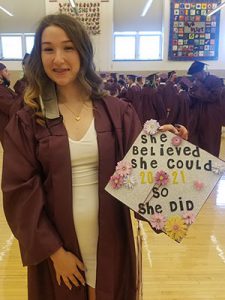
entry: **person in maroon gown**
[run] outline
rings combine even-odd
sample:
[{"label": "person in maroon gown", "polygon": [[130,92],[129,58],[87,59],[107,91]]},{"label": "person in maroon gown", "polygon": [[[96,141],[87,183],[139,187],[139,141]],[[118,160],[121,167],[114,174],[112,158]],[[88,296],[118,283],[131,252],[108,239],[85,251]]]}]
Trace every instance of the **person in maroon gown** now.
[{"label": "person in maroon gown", "polygon": [[166,112],[164,104],[161,96],[157,89],[155,83],[156,79],[156,75],[155,73],[146,77],[144,86],[141,91],[140,104],[140,113],[139,117],[143,125],[147,120],[154,119],[158,121],[160,125],[162,125],[166,123]]},{"label": "person in maroon gown", "polygon": [[18,95],[10,88],[10,74],[6,66],[2,63],[0,63],[0,142],[4,141],[3,140],[4,130],[9,120],[11,114],[15,111],[21,107],[22,101],[18,99]]},{"label": "person in maroon gown", "polygon": [[187,128],[189,128],[190,110],[189,112],[190,104],[190,99],[189,90],[191,89],[192,85],[192,83],[187,77],[183,76],[177,82],[177,86],[178,94],[181,104],[181,105],[183,108],[181,111],[181,115],[183,111],[183,115],[180,116],[181,120],[182,118],[183,125]]},{"label": "person in maroon gown", "polygon": [[132,74],[128,75],[127,76],[127,90],[126,97],[127,101],[131,103],[135,109],[139,116],[140,112],[140,102],[141,88],[138,84],[137,86],[136,80],[137,76]]},{"label": "person in maroon gown", "polygon": [[221,102],[221,96],[224,88],[221,82],[220,78],[209,74],[205,69],[206,64],[198,61],[193,62],[188,71],[188,75],[192,75],[194,81],[193,86],[190,90],[190,112],[189,135],[189,140],[194,144],[214,155],[219,157],[221,138],[222,123]]},{"label": "person in maroon gown", "polygon": [[174,84],[173,80],[166,80],[166,76],[162,76],[162,78],[159,86],[158,87],[158,91],[162,97],[166,112],[166,123],[176,124],[180,124],[186,127],[187,125],[188,112],[184,103],[181,101],[177,92],[177,88]]},{"label": "person in maroon gown", "polygon": [[121,98],[125,100],[126,98],[127,90],[127,86],[125,81],[121,79],[118,80],[119,89],[119,93],[118,98]]},{"label": "person in maroon gown", "polygon": [[30,55],[27,52],[24,56],[24,57],[22,61],[23,76],[22,78],[17,80],[13,88],[14,88],[14,91],[19,95],[24,96],[25,89],[28,84],[26,74],[26,66],[28,62],[29,58]]},{"label": "person in maroon gown", "polygon": [[[10,228],[18,240],[23,264],[28,267],[28,300],[136,300],[136,263],[134,239],[130,213],[128,208],[105,191],[105,187],[115,170],[115,166],[124,156],[131,146],[141,130],[141,124],[133,107],[129,103],[103,94],[101,78],[96,74],[93,61],[93,48],[89,37],[84,27],[77,19],[67,15],[45,15],[36,31],[34,45],[28,63],[27,74],[29,83],[24,96],[26,105],[12,115],[6,128],[3,143],[4,148],[2,182],[4,211]],[[96,195],[86,195],[83,200],[90,197],[98,202],[98,215],[95,220],[99,230],[96,245],[96,282],[94,286],[87,284],[85,275],[88,271],[83,264],[83,258],[79,242],[78,229],[75,225],[73,212],[74,206],[74,190],[78,189],[72,175],[71,142],[76,148],[75,156],[85,156],[77,161],[78,165],[86,166],[91,151],[86,155],[77,148],[81,143],[87,148],[94,145],[82,141],[88,130],[89,123],[93,129],[92,139],[94,139],[96,165],[92,166],[97,172],[96,181],[91,183],[98,185]],[[92,211],[87,205],[86,209],[85,224],[92,221],[89,216]],[[176,133],[180,133],[172,126],[164,127],[160,130],[169,128]]]},{"label": "person in maroon gown", "polygon": [[[28,300],[136,300],[136,258],[133,231],[129,209],[105,191],[105,187],[115,170],[115,166],[125,155],[142,129],[138,116],[130,103],[106,95],[102,89],[102,81],[95,71],[93,60],[93,48],[89,37],[84,27],[77,19],[67,15],[60,14],[44,16],[36,32],[34,44],[27,67],[28,85],[24,96],[26,105],[12,115],[5,129],[3,143],[3,162],[2,185],[4,211],[9,225],[13,233],[18,240],[23,264],[28,267]],[[75,157],[84,155],[84,159],[80,158],[77,163],[85,167],[92,152],[84,153],[77,148],[81,144],[88,148],[94,145],[82,140],[88,130],[88,124],[92,129],[96,155],[94,168],[97,180],[93,184],[97,184],[96,195],[86,195],[83,200],[90,197],[98,202],[98,214],[94,221],[98,228],[98,236],[96,240],[96,282],[94,286],[90,286],[85,275],[89,271],[85,268],[78,235],[79,231],[74,222],[74,190],[78,189],[72,173],[71,144],[77,145]],[[86,209],[85,224],[93,221],[90,217],[91,210],[87,205]],[[164,127],[160,130],[170,129],[176,133],[180,133],[172,126]]]}]

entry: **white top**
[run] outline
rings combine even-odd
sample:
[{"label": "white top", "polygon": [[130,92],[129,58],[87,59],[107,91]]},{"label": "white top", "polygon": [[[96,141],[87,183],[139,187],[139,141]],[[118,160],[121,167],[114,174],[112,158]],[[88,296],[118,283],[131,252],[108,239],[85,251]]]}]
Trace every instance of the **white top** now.
[{"label": "white top", "polygon": [[98,234],[99,230],[98,221],[99,201],[98,194],[98,150],[97,139],[93,120],[89,128],[83,138],[79,141],[75,141],[69,138],[72,172],[73,202],[73,215],[76,232],[83,260],[84,264],[87,269],[86,274],[86,283],[95,289],[96,277],[97,245],[98,241]]}]

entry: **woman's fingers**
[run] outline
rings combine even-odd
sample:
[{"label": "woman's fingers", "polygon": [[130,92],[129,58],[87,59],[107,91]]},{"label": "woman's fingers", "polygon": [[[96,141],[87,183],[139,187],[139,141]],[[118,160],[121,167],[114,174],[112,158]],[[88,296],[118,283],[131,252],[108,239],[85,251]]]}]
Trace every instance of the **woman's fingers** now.
[{"label": "woman's fingers", "polygon": [[83,261],[82,263],[76,256],[76,263],[79,269],[83,271],[86,271],[86,268],[84,264],[83,265]]},{"label": "woman's fingers", "polygon": [[178,134],[178,130],[171,124],[166,124],[161,126],[160,125],[159,130],[163,132],[168,131],[169,131],[175,134]]},{"label": "woman's fingers", "polygon": [[61,276],[57,273],[56,272],[56,277],[58,285],[60,286],[61,284]]},{"label": "woman's fingers", "polygon": [[83,277],[79,271],[77,271],[75,275],[74,273],[74,275],[79,281],[84,287],[85,285],[85,281]]},{"label": "woman's fingers", "polygon": [[71,290],[72,289],[72,285],[69,280],[66,276],[62,276],[63,281],[66,286]]},{"label": "woman's fingers", "polygon": [[71,282],[77,287],[81,286],[80,285],[76,278],[75,279],[75,275],[72,275],[68,277]]}]

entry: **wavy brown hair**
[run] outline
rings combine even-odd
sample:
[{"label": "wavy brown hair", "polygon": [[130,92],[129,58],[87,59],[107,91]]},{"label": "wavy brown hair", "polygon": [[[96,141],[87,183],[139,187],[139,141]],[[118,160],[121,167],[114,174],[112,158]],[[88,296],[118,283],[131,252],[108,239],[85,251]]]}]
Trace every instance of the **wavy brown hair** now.
[{"label": "wavy brown hair", "polygon": [[41,58],[41,43],[43,31],[50,25],[57,26],[64,30],[72,42],[79,54],[80,60],[80,69],[77,78],[81,85],[87,93],[93,100],[100,99],[104,94],[102,87],[102,79],[96,74],[93,59],[93,47],[89,36],[85,28],[78,19],[64,14],[54,14],[43,17],[36,31],[33,49],[32,48],[27,68],[28,87],[27,87],[24,98],[27,105],[34,109],[37,115],[41,115],[41,109],[39,101],[39,96],[42,94],[44,87],[50,80],[44,70]]}]

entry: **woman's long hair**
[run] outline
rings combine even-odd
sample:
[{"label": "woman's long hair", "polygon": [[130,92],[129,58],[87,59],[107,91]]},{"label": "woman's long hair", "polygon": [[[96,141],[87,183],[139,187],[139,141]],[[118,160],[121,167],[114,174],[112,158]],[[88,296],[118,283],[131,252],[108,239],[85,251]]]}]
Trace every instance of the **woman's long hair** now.
[{"label": "woman's long hair", "polygon": [[29,83],[25,93],[24,99],[26,104],[36,111],[38,115],[41,111],[39,100],[39,96],[42,94],[44,87],[50,80],[44,70],[41,58],[41,43],[43,31],[50,25],[57,26],[64,30],[72,42],[79,54],[80,60],[80,68],[77,79],[89,96],[94,100],[101,98],[104,94],[102,87],[102,79],[96,74],[93,59],[93,47],[89,36],[84,26],[76,18],[63,14],[47,15],[42,19],[37,29],[35,36],[34,45],[32,50],[30,56],[27,68],[27,77]]}]

